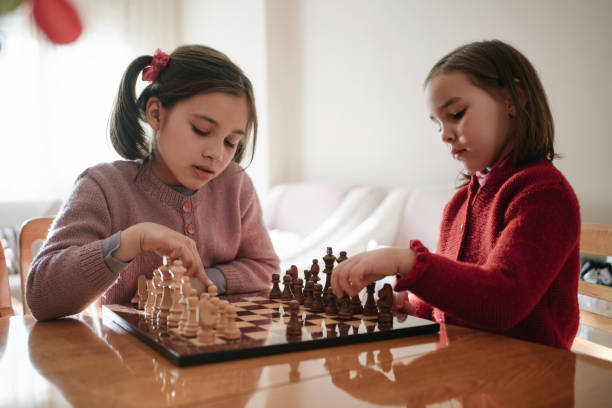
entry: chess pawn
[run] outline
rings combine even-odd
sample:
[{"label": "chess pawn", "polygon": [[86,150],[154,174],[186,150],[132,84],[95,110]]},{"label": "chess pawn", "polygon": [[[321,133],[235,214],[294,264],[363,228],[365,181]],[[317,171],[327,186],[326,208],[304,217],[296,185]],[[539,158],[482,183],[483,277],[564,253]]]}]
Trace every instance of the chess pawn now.
[{"label": "chess pawn", "polygon": [[149,317],[154,321],[154,316],[156,317],[159,310],[159,303],[161,300],[161,295],[160,297],[161,292],[160,285],[162,280],[161,273],[159,269],[155,269],[153,273],[152,281],[153,293],[153,302],[151,310],[151,314]]},{"label": "chess pawn", "polygon": [[183,310],[183,306],[180,302],[181,298],[181,285],[182,279],[186,270],[183,266],[181,260],[175,260],[170,268],[170,273],[172,276],[171,290],[172,296],[172,305],[169,310],[169,314],[167,320],[167,325],[169,328],[178,327]]},{"label": "chess pawn", "polygon": [[198,341],[207,344],[214,342],[214,335],[213,328],[216,320],[217,314],[216,306],[211,301],[210,295],[207,293],[202,293],[198,305],[198,318],[200,326],[198,333]]},{"label": "chess pawn", "polygon": [[318,263],[318,259],[314,259],[313,258],[312,263],[310,270],[311,278],[315,283],[316,284],[320,279],[318,276],[320,269],[320,267]]},{"label": "chess pawn", "polygon": [[344,261],[348,259],[346,251],[340,251],[340,255],[336,260],[337,263],[339,264]]},{"label": "chess pawn", "polygon": [[161,287],[162,294],[160,303],[159,310],[157,317],[158,326],[163,327],[167,327],[167,318],[169,314],[169,310],[172,305],[172,295],[171,290],[172,276],[167,265],[165,265],[159,268],[162,274],[162,278]]},{"label": "chess pawn", "polygon": [[216,329],[218,320],[219,310],[221,306],[221,300],[217,297],[212,297],[211,295],[210,299],[210,303],[211,302],[214,308],[215,314],[215,319],[213,325],[213,329]]},{"label": "chess pawn", "polygon": [[339,300],[340,304],[338,314],[338,318],[344,320],[349,320],[353,317],[350,305],[350,300],[349,296],[345,293],[342,299]]},{"label": "chess pawn", "polygon": [[142,273],[138,278],[138,296],[139,294],[138,308],[139,310],[143,310],[146,304],[147,299],[148,295],[146,282],[147,282],[146,276]]},{"label": "chess pawn", "polygon": [[188,311],[187,302],[188,294],[192,291],[190,280],[188,276],[183,276],[180,294],[179,299],[179,304],[182,310],[180,318],[178,327],[180,332],[182,333],[186,324],[188,320]]},{"label": "chess pawn", "polygon": [[313,301],[314,281],[310,280],[308,280],[305,287],[304,294],[304,307],[311,308],[312,306]]},{"label": "chess pawn", "polygon": [[304,305],[304,298],[302,289],[303,287],[303,280],[301,279],[297,279],[293,287],[293,292],[295,299],[296,300],[297,300],[300,305]]},{"label": "chess pawn", "polygon": [[209,294],[211,298],[216,297],[217,297],[217,287],[214,285],[209,285],[207,289],[207,293]]},{"label": "chess pawn", "polygon": [[152,315],[152,311],[154,300],[154,294],[153,281],[151,280],[147,280],[146,283],[147,292],[148,292],[144,309],[145,315],[147,319]]},{"label": "chess pawn", "polygon": [[351,298],[350,304],[351,310],[353,314],[359,314],[363,313],[363,309],[359,295],[356,295]]},{"label": "chess pawn", "polygon": [[326,304],[325,313],[329,315],[336,315],[338,312],[337,304],[336,303],[336,299],[337,299],[330,287],[330,290],[328,291]]},{"label": "chess pawn", "polygon": [[324,307],[323,304],[321,297],[323,288],[321,284],[315,284],[314,287],[313,296],[313,300],[311,308],[312,312],[319,313],[324,311]]},{"label": "chess pawn", "polygon": [[304,281],[306,282],[312,279],[312,275],[310,271],[311,270],[306,269],[305,271],[304,269]]},{"label": "chess pawn", "polygon": [[280,276],[277,272],[272,275],[272,288],[269,295],[270,299],[276,299],[281,298],[282,293],[279,286],[280,280]]},{"label": "chess pawn", "polygon": [[189,296],[186,298],[187,304],[187,321],[184,325],[183,336],[190,338],[196,337],[198,329],[197,313],[198,299],[196,294],[196,290],[190,288]]},{"label": "chess pawn", "polygon": [[237,326],[236,321],[237,313],[237,309],[232,305],[228,304],[226,313],[227,317],[227,324],[224,337],[230,340],[235,340],[240,338],[241,334],[240,330]]},{"label": "chess pawn", "polygon": [[378,309],[375,302],[374,297],[375,287],[375,283],[367,285],[367,297],[364,308],[363,314],[366,316],[376,316],[378,313]]},{"label": "chess pawn", "polygon": [[291,282],[292,277],[289,275],[284,275],[283,278],[284,289],[281,295],[281,300],[292,300],[293,298],[293,294],[291,288],[292,283]]},{"label": "chess pawn", "polygon": [[225,337],[227,325],[227,315],[228,307],[230,306],[228,301],[223,300],[220,302],[220,306],[218,310],[218,314],[216,327],[216,331],[218,336],[223,336]]},{"label": "chess pawn", "polygon": [[391,311],[391,308],[393,304],[393,292],[392,288],[390,284],[386,283],[383,288],[378,291],[378,300],[377,305],[379,310],[378,315],[379,326],[381,326],[381,323],[391,323],[393,320],[393,315]]},{"label": "chess pawn", "polygon": [[295,300],[292,300],[289,304],[289,309],[290,319],[287,326],[286,332],[287,336],[292,337],[301,336],[302,327],[298,318],[299,303]]}]

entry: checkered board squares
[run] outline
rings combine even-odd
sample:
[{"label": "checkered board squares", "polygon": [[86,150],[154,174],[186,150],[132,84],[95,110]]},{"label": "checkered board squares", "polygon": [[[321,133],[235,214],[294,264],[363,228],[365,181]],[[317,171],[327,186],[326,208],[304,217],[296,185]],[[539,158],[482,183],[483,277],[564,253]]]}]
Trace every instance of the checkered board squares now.
[{"label": "checkered board squares", "polygon": [[213,362],[341,345],[438,332],[439,325],[430,321],[409,316],[397,315],[390,326],[380,327],[375,317],[356,315],[351,319],[345,321],[325,313],[315,313],[301,306],[298,314],[302,327],[301,336],[287,336],[286,329],[290,318],[287,301],[269,299],[266,292],[253,294],[220,297],[229,301],[237,310],[237,326],[241,332],[241,337],[236,340],[229,340],[217,335],[213,343],[203,344],[195,338],[184,338],[177,329],[158,328],[147,319],[143,312],[135,309],[133,305],[108,305],[103,307],[105,317],[139,338],[175,364],[181,366]]}]

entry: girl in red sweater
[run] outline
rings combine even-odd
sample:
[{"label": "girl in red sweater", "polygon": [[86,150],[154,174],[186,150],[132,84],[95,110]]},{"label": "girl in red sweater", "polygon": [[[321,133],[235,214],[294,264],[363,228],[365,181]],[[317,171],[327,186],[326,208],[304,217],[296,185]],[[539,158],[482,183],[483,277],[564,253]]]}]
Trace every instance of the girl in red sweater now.
[{"label": "girl in red sweater", "polygon": [[451,52],[434,65],[425,81],[425,97],[431,120],[437,125],[442,140],[449,148],[452,156],[463,163],[462,184],[444,210],[436,253],[432,253],[417,240],[411,242],[410,248],[387,248],[359,254],[337,266],[332,277],[332,286],[337,296],[356,294],[366,285],[388,275],[396,275],[396,306],[412,314],[437,321],[477,328],[554,346],[570,349],[578,327],[579,316],[577,296],[579,269],[579,242],[580,220],[578,199],[566,179],[554,166],[554,126],[544,89],[531,63],[516,49],[500,41],[486,41],[467,44]]}]

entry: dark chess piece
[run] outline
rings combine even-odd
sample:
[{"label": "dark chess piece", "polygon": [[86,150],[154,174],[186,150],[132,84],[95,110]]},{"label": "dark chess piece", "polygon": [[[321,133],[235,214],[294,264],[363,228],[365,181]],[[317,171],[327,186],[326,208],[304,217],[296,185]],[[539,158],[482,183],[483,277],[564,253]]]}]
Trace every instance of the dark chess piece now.
[{"label": "dark chess piece", "polygon": [[346,251],[340,251],[340,255],[336,260],[336,261],[338,264],[348,259]]},{"label": "dark chess piece", "polygon": [[290,269],[285,271],[285,276],[289,276],[291,279],[291,284],[293,284],[294,280],[294,278]]},{"label": "dark chess piece", "polygon": [[284,275],[283,278],[284,289],[281,295],[281,300],[291,300],[294,298],[293,295],[291,288],[292,282],[291,283],[292,278],[291,275]]},{"label": "dark chess piece", "polygon": [[382,326],[381,323],[392,323],[393,319],[393,315],[391,310],[393,303],[393,290],[390,284],[386,283],[383,288],[378,291],[378,298],[379,298],[377,303],[379,311],[378,314],[379,327]]},{"label": "dark chess piece", "polygon": [[277,272],[272,275],[272,283],[273,285],[269,295],[270,299],[276,299],[281,298],[282,293],[279,286],[280,280],[280,276]]},{"label": "dark chess piece", "polygon": [[295,299],[296,300],[297,300],[300,305],[304,305],[304,297],[302,287],[303,289],[303,280],[301,279],[297,279],[294,284],[293,287],[293,292]]},{"label": "dark chess piece", "polygon": [[320,279],[318,276],[320,269],[319,264],[318,266],[318,261],[317,259],[313,259],[312,262],[311,269],[310,267],[311,278],[315,283],[316,284]]},{"label": "dark chess piece", "polygon": [[359,314],[363,313],[363,309],[359,295],[355,295],[355,296],[351,298],[350,304],[351,310],[353,314]]},{"label": "dark chess piece", "polygon": [[336,299],[337,299],[330,287],[330,290],[328,291],[326,299],[327,299],[325,310],[326,315],[336,315],[338,312],[337,304],[336,303]]},{"label": "dark chess piece", "polygon": [[324,311],[324,307],[321,296],[322,294],[322,285],[320,284],[316,284],[315,286],[314,284],[313,299],[312,305],[311,307],[311,311],[315,313],[320,313]]},{"label": "dark chess piece", "polygon": [[306,283],[304,291],[304,307],[309,308],[313,307],[312,306],[313,300],[314,282],[312,280],[308,280]]},{"label": "dark chess piece", "polygon": [[301,336],[302,327],[300,323],[298,318],[299,304],[296,300],[292,300],[289,304],[289,309],[290,319],[287,325],[286,334],[288,336],[294,337]]},{"label": "dark chess piece", "polygon": [[379,313],[374,298],[375,287],[375,283],[367,285],[367,297],[364,308],[363,314],[366,316],[375,316]]},{"label": "dark chess piece", "polygon": [[345,293],[343,297],[336,302],[340,304],[339,305],[338,318],[342,320],[350,320],[353,316],[350,305],[350,300],[349,296]]},{"label": "dark chess piece", "polygon": [[308,269],[304,270],[304,281],[306,282],[312,279],[311,277],[311,273],[310,270],[306,270]]},{"label": "dark chess piece", "polygon": [[331,276],[333,272],[334,264],[337,258],[333,255],[331,247],[327,247],[327,254],[323,258],[325,265],[324,272],[326,275],[326,281],[323,294],[328,294],[329,287],[331,284]]},{"label": "dark chess piece", "polygon": [[291,265],[291,266],[288,272],[293,278],[293,282],[295,283],[297,281],[298,277],[298,269],[296,265]]}]

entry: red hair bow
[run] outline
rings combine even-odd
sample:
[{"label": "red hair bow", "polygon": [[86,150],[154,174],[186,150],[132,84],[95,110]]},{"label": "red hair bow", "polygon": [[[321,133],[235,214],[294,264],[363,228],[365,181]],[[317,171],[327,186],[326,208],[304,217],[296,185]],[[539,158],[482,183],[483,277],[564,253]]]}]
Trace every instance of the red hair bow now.
[{"label": "red hair bow", "polygon": [[163,52],[159,49],[157,49],[153,57],[151,65],[144,68],[142,75],[142,80],[145,81],[155,82],[159,74],[165,67],[169,60],[169,55]]}]

